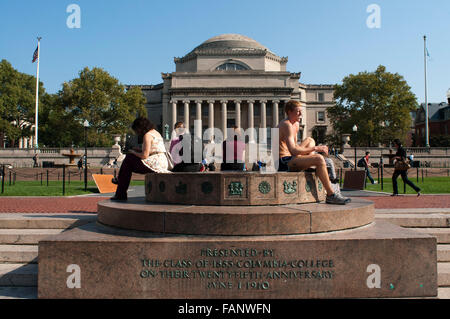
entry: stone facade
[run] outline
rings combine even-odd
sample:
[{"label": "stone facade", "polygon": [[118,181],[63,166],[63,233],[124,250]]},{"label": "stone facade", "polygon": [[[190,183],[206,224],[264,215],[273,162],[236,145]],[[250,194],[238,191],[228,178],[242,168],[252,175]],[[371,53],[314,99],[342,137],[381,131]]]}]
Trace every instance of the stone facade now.
[{"label": "stone facade", "polygon": [[[285,117],[284,104],[291,99],[300,101],[304,108],[301,126],[300,138],[312,136],[319,142],[323,142],[325,135],[330,133],[331,127],[326,112],[327,107],[334,105],[333,98],[333,85],[311,85],[300,83],[301,72],[293,73],[286,71],[287,57],[280,57],[253,39],[238,34],[226,34],[214,37],[206,41],[181,58],[173,58],[177,69],[173,73],[162,73],[163,83],[156,85],[138,85],[146,95],[149,119],[156,124],[163,136],[167,138],[166,131],[170,132],[177,121],[183,121],[192,133],[203,137],[206,129],[214,127],[224,130],[235,125],[244,129],[253,128],[266,128],[260,137],[254,136],[260,143],[266,136],[270,140],[270,128],[278,125],[279,121]],[[195,132],[194,123],[195,119],[201,123]]]}]

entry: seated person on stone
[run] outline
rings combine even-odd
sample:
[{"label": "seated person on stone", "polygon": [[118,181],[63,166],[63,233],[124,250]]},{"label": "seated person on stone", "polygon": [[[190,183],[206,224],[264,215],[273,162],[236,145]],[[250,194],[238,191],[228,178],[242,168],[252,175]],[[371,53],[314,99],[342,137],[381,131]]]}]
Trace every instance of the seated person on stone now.
[{"label": "seated person on stone", "polygon": [[175,145],[177,145],[180,141],[181,143],[180,136],[185,133],[185,130],[184,123],[180,121],[181,122],[176,122],[174,126],[174,130],[172,136],[173,134],[170,144],[169,151],[172,155],[172,151]]},{"label": "seated person on stone", "polygon": [[297,135],[302,114],[300,101],[289,100],[285,106],[285,111],[287,118],[281,121],[278,126],[279,130],[279,164],[278,171],[298,171],[310,169],[316,167],[316,174],[322,183],[327,193],[326,203],[333,204],[339,204],[343,205],[351,201],[344,197],[339,193],[333,190],[324,157],[317,153],[323,153],[328,154],[328,146],[316,146],[315,141],[308,137],[299,144],[297,144]]},{"label": "seated person on stone", "polygon": [[221,171],[243,171],[245,168],[245,143],[242,139],[241,131],[237,126],[233,126],[234,134],[226,139],[222,144],[222,149],[223,159],[221,165]]},{"label": "seated person on stone", "polygon": [[[196,136],[192,135],[188,132],[186,132],[179,136],[179,142],[174,145],[171,152],[172,157],[174,161],[175,165],[172,172],[200,172],[203,168],[202,160],[203,150],[203,144],[201,139]],[[187,155],[190,154],[190,157]]]},{"label": "seated person on stone", "polygon": [[129,151],[121,165],[117,179],[118,186],[115,195],[111,200],[127,200],[127,192],[130,182],[133,173],[145,174],[154,172],[159,173],[168,173],[168,165],[167,158],[165,154],[166,150],[164,144],[163,138],[152,123],[146,118],[141,117],[136,119],[132,124],[132,128],[135,133],[142,138],[142,149],[135,148]]}]

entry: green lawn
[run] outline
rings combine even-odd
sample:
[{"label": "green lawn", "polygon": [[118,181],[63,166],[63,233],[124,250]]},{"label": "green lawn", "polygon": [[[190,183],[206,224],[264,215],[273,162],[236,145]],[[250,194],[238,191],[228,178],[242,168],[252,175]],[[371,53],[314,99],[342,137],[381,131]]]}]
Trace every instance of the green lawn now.
[{"label": "green lawn", "polygon": [[[44,179],[42,186],[40,181],[16,181],[15,185],[9,185],[9,181],[4,183],[4,194],[1,193],[1,183],[0,186],[0,196],[63,196],[63,186],[62,181],[49,181],[49,187]],[[87,194],[98,193],[99,192],[94,181],[89,181],[87,187],[87,191],[84,191],[84,181],[71,181],[70,185],[66,179],[65,186],[65,196],[70,196]],[[144,185],[144,181],[132,181],[131,186]]]},{"label": "green lawn", "polygon": [[[421,194],[439,194],[450,193],[450,177],[428,177],[424,178],[424,183],[420,177],[418,183],[416,177],[410,177],[409,179],[416,185],[421,188]],[[389,193],[393,193],[392,181],[391,177],[383,178],[383,190],[381,190],[381,184],[377,184],[373,185],[367,179],[366,190],[375,191],[381,191]],[[399,194],[404,194],[404,185],[400,175],[397,180]],[[406,194],[417,194],[410,186],[406,185]],[[374,181],[379,181],[376,177]]]}]

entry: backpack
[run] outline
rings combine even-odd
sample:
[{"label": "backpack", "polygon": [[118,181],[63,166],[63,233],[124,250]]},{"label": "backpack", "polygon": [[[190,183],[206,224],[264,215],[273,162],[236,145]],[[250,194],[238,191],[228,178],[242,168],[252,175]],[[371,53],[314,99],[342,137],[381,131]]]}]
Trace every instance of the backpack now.
[{"label": "backpack", "polygon": [[364,157],[362,158],[359,160],[358,159],[357,166],[360,167],[364,167],[366,166],[365,159]]}]

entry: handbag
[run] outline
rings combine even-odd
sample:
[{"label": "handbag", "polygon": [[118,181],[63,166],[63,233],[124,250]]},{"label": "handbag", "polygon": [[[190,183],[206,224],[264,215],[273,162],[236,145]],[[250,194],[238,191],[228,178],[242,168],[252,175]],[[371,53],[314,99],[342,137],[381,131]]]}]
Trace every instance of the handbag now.
[{"label": "handbag", "polygon": [[174,161],[170,153],[166,149],[165,154],[168,164],[168,168],[166,168],[170,171],[174,168],[175,164],[174,165]]},{"label": "handbag", "polygon": [[395,170],[405,171],[412,167],[411,166],[408,162],[407,162],[404,160],[397,160],[394,165]]}]

